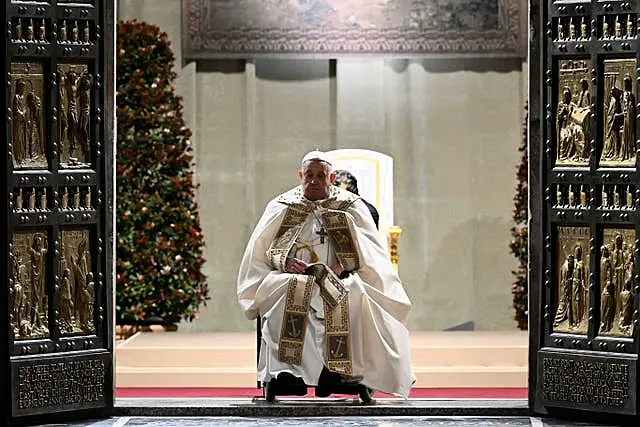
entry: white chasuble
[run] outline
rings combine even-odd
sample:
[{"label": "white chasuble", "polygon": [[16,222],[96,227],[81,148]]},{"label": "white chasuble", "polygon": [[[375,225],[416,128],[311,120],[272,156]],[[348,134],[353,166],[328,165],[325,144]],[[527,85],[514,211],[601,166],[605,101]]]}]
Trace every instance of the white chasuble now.
[{"label": "white chasuble", "polygon": [[[323,366],[381,392],[407,397],[415,378],[411,370],[409,333],[405,325],[411,305],[368,210],[359,197],[334,186],[328,198],[313,202],[303,198],[301,186],[275,198],[268,204],[247,245],[240,268],[237,285],[238,300],[248,319],[262,318],[262,343],[258,367],[258,381],[269,381],[283,371],[301,378],[309,386],[316,386]],[[284,273],[287,257],[294,257],[315,265],[305,274]],[[352,273],[341,280],[327,267],[337,263]]]}]

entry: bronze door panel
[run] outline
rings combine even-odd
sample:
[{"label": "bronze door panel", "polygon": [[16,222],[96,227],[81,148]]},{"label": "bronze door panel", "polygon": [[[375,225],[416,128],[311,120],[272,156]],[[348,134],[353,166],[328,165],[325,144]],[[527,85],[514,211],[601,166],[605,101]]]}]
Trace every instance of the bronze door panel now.
[{"label": "bronze door panel", "polygon": [[529,319],[530,335],[529,398],[534,412],[577,419],[586,412],[593,422],[599,414],[609,413],[605,422],[639,416],[637,375],[640,352],[640,278],[638,274],[640,215],[637,209],[640,197],[638,114],[638,93],[640,81],[640,43],[637,32],[640,1],[534,1],[530,2],[532,32],[530,56],[529,131],[530,188],[529,269]]},{"label": "bronze door panel", "polygon": [[63,421],[71,417],[96,417],[108,415],[113,407],[113,199],[113,161],[115,84],[114,41],[114,0],[72,1],[53,0],[44,2],[7,1],[2,11],[7,31],[4,88],[6,142],[3,146],[5,163],[0,185],[5,206],[1,211],[0,241],[5,262],[0,264],[0,273],[8,285],[0,301],[0,316],[6,319],[7,327],[2,329],[3,353],[1,416],[8,425],[33,422],[33,416],[45,414]]}]

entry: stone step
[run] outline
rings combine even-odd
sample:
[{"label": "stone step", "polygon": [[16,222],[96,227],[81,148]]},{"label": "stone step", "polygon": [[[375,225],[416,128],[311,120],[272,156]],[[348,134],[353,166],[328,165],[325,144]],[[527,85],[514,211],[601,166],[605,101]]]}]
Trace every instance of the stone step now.
[{"label": "stone step", "polygon": [[[239,334],[201,334],[141,333],[118,345],[116,351],[116,367],[149,368],[254,368],[256,363],[256,335],[243,333]],[[527,342],[520,334],[515,336],[507,334],[506,338],[499,334],[477,333],[450,333],[444,336],[439,333],[423,334],[417,333],[412,335],[411,357],[413,366],[523,366],[527,367]]]},{"label": "stone step", "polygon": [[[255,366],[256,360],[256,347],[219,347],[215,348],[193,347],[175,348],[157,346],[153,347],[117,349],[117,366],[136,367],[153,367],[226,368]],[[467,365],[490,366],[498,365],[505,366],[527,366],[527,348],[499,346],[472,347],[458,347],[454,349],[445,347],[427,347],[411,348],[412,365],[431,366],[454,366]]]},{"label": "stone step", "polygon": [[[230,369],[226,368],[181,368],[135,367],[118,366],[116,373],[116,381],[117,387],[188,387],[256,387],[256,370],[252,367]],[[413,367],[417,380],[414,387],[461,387],[477,388],[494,387],[516,387],[521,388],[527,386],[527,368],[519,366],[432,366],[428,367]]]}]

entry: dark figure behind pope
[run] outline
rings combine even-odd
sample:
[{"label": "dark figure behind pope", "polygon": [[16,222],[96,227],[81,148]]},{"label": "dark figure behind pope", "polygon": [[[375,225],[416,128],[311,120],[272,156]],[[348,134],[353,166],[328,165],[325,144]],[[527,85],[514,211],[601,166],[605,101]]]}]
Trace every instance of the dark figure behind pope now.
[{"label": "dark figure behind pope", "polygon": [[393,266],[368,209],[359,196],[332,185],[333,178],[332,166],[324,153],[314,150],[303,157],[298,175],[302,184],[270,200],[249,240],[240,267],[237,284],[237,293],[240,305],[249,319],[262,318],[262,338],[258,366],[258,381],[268,382],[273,379],[315,386],[315,396],[324,397],[329,395],[333,383],[357,383],[385,393],[407,397],[415,380],[410,364],[410,342],[406,323],[411,303]]}]

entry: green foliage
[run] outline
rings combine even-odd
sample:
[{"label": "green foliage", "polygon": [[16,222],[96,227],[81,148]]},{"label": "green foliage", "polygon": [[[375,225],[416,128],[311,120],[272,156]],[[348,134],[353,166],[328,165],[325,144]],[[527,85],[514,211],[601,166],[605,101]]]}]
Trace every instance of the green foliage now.
[{"label": "green foliage", "polygon": [[166,33],[161,33],[158,27],[135,21],[119,21],[117,36],[117,195],[116,307],[118,324],[133,324],[161,322],[175,323],[183,319],[192,320],[197,318],[199,306],[208,299],[208,287],[201,269],[204,262],[202,251],[204,244],[195,197],[192,163],[191,131],[186,127],[183,117],[181,98],[175,94],[173,83],[176,75],[173,69],[175,60]]},{"label": "green foliage", "polygon": [[[512,252],[519,262],[518,268],[511,273],[516,277],[512,285],[513,307],[515,311],[514,318],[517,322],[518,328],[525,330],[528,328],[528,281],[527,277],[528,255],[528,249],[527,245],[528,239],[528,160],[527,150],[528,132],[527,119],[528,113],[526,113],[523,126],[522,139],[519,149],[521,156],[521,161],[518,166],[516,176],[517,180],[516,193],[514,197],[514,203],[513,218],[515,225],[511,228],[511,232],[513,239],[509,246]],[[527,107],[525,104],[525,112],[527,112]]]}]

